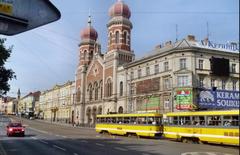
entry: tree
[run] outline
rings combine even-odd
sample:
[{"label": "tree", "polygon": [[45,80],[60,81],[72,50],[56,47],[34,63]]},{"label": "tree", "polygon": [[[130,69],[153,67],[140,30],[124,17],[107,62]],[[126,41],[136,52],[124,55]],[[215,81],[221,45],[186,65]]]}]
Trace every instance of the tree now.
[{"label": "tree", "polygon": [[12,46],[8,48],[6,48],[4,44],[6,40],[7,39],[4,39],[0,38],[0,97],[4,95],[6,95],[6,94],[10,89],[10,85],[8,84],[9,80],[13,80],[11,79],[16,78],[16,76],[12,69],[6,69],[4,66],[5,63],[10,56],[10,55],[12,51]]}]

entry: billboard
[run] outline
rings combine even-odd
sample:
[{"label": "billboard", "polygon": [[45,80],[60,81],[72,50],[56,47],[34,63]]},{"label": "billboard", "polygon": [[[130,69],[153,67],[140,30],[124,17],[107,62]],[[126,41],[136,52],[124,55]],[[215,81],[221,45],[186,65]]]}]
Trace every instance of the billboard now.
[{"label": "billboard", "polygon": [[155,111],[160,110],[160,97],[158,96],[156,97],[152,97],[141,99],[137,99],[137,105],[138,103],[137,110],[138,111]]},{"label": "billboard", "polygon": [[198,100],[198,104],[199,108],[219,109],[238,109],[239,107],[239,96],[240,92],[238,91],[219,90],[214,91],[209,89],[204,89],[206,90],[201,90],[199,94]]},{"label": "billboard", "polygon": [[176,90],[176,109],[181,110],[188,110],[193,109],[193,100],[192,89],[190,88],[181,88],[180,90],[180,88]]}]

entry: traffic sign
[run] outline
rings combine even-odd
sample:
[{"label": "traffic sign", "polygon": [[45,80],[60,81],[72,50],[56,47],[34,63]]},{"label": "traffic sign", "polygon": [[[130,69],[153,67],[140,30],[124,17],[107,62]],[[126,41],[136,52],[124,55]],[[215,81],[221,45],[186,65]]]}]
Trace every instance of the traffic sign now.
[{"label": "traffic sign", "polygon": [[21,33],[35,28],[55,21],[59,19],[60,19],[61,15],[58,9],[48,0],[0,0],[0,34],[9,35],[13,35]]}]

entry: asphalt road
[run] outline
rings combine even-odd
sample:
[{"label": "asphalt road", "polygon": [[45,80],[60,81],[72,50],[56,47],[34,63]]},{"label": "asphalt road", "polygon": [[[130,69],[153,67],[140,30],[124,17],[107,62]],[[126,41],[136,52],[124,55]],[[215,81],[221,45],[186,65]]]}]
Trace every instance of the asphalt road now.
[{"label": "asphalt road", "polygon": [[[99,135],[93,129],[87,128],[79,128],[63,125],[59,125],[43,122],[45,121],[22,119],[24,125],[26,125],[26,137],[7,137],[5,129],[6,125],[10,120],[10,117],[0,116],[0,155],[238,155],[240,150],[236,147],[213,145],[188,144],[162,139],[147,139],[139,138],[141,139],[119,136]],[[19,118],[11,117],[12,119],[16,120]]]}]

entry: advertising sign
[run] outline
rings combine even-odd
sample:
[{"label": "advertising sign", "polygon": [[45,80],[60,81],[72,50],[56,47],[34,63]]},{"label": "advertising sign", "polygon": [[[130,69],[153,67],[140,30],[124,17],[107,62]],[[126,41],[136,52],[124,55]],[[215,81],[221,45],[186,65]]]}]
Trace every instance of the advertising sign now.
[{"label": "advertising sign", "polygon": [[193,108],[192,93],[192,89],[186,88],[181,88],[183,89],[178,89],[176,92],[176,109],[181,110],[188,110]]},{"label": "advertising sign", "polygon": [[198,102],[199,108],[203,108],[218,109],[238,109],[239,107],[239,100],[240,100],[239,96],[240,92],[239,91],[235,91],[219,90],[214,91],[208,89],[200,91],[199,97],[198,98]]},{"label": "advertising sign", "polygon": [[148,111],[148,112],[153,110],[154,111],[160,110],[160,100],[159,96],[157,97],[151,97],[143,99],[138,100],[138,103],[136,104],[141,104],[137,107],[140,107],[136,110],[141,111]]}]

